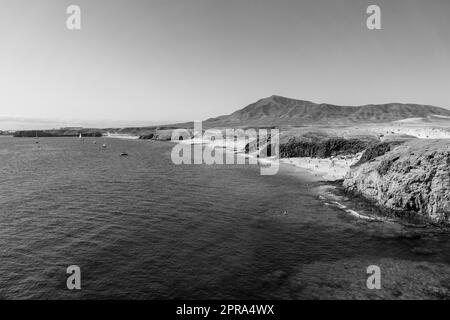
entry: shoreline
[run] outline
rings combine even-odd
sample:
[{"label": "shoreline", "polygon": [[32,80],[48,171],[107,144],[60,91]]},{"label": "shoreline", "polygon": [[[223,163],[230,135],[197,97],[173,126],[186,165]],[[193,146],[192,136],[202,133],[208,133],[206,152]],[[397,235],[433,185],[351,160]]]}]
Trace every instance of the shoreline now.
[{"label": "shoreline", "polygon": [[[375,202],[383,210],[399,212],[396,216],[408,216],[413,215],[433,222],[446,224],[450,222],[449,210],[450,206],[449,197],[446,191],[448,187],[445,162],[447,157],[445,151],[450,145],[450,139],[431,139],[415,138],[404,140],[401,145],[392,147],[388,142],[376,143],[355,154],[320,158],[304,157],[279,158],[269,157],[258,157],[258,151],[247,154],[245,150],[245,142],[236,146],[224,140],[210,141],[205,142],[201,139],[187,140],[183,143],[194,144],[202,143],[213,148],[223,148],[224,152],[231,152],[255,160],[258,164],[289,166],[293,168],[290,174],[301,173],[303,179],[320,182],[332,182],[337,181],[347,190],[360,194],[367,199]],[[359,219],[376,220],[372,217],[365,217],[358,212],[348,208],[339,208]],[[432,176],[432,180],[423,180],[423,175],[428,172],[437,172]],[[351,167],[362,158],[364,153],[364,161],[357,167]],[[296,153],[302,155],[311,153]],[[416,195],[420,191],[420,198]],[[329,149],[327,155],[331,153]]]},{"label": "shoreline", "polygon": [[[278,160],[280,165],[293,167],[309,175],[313,180],[322,181],[330,181],[343,180],[352,165],[359,161],[363,153],[363,151],[355,155],[340,156],[324,158],[298,157],[288,158],[279,158]],[[178,142],[181,143],[194,145],[195,144],[200,144],[207,145],[215,149],[222,149],[227,153],[231,153],[248,158],[256,158],[256,154],[252,153],[245,153],[245,142],[228,144],[226,139],[211,141],[206,141],[195,138]],[[264,158],[257,158],[257,163],[264,165],[264,163],[273,163],[277,160],[272,157],[268,157]]]},{"label": "shoreline", "polygon": [[362,154],[362,152],[352,156],[342,156],[323,158],[300,157],[296,158],[281,158],[279,163],[290,165],[303,170],[317,177],[321,177],[323,181],[330,181],[343,180],[352,165],[359,161]]},{"label": "shoreline", "polygon": [[103,134],[102,138],[112,138],[128,140],[138,140],[139,138],[139,136],[135,135],[117,134],[114,134],[108,133],[104,135]]}]

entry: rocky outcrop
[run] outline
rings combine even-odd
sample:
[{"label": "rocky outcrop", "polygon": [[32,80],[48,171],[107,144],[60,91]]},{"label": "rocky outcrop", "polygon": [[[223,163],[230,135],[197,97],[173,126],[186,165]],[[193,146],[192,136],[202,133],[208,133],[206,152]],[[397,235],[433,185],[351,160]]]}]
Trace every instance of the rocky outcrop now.
[{"label": "rocky outcrop", "polygon": [[[190,131],[186,129],[181,130],[179,128],[175,129],[169,129],[155,130],[155,132],[152,138],[153,140],[164,141],[171,141],[174,134],[175,132],[178,137],[176,140],[184,140],[192,138],[192,135]],[[180,130],[179,132],[177,131]]]},{"label": "rocky outcrop", "polygon": [[153,139],[154,135],[153,133],[149,133],[151,134],[147,134],[141,135],[140,134],[139,139],[144,140],[148,140]]},{"label": "rocky outcrop", "polygon": [[402,144],[388,151],[382,156],[374,157],[366,162],[355,165],[348,173],[345,178],[343,184],[348,191],[358,193],[369,199],[374,201],[383,207],[394,211],[401,215],[413,215],[428,218],[436,222],[450,223],[450,140],[430,140],[412,139]]},{"label": "rocky outcrop", "polygon": [[170,141],[172,140],[173,133],[177,131],[175,130],[179,130],[181,131],[176,136],[176,140],[182,140],[191,139],[193,136],[191,132],[191,130],[185,129],[181,130],[178,128],[176,129],[159,129],[155,130],[151,133],[147,133],[139,136],[139,139],[144,140]]},{"label": "rocky outcrop", "polygon": [[347,139],[336,137],[321,139],[306,139],[304,136],[299,138],[292,138],[286,143],[280,145],[280,154],[281,158],[301,157],[324,158],[341,155],[353,155],[363,151],[371,144],[371,142],[359,139]]},{"label": "rocky outcrop", "polygon": [[392,150],[399,145],[405,142],[406,141],[384,141],[386,142],[382,142],[374,144],[370,146],[365,150],[360,159],[355,165],[356,166],[365,163],[383,155]]}]

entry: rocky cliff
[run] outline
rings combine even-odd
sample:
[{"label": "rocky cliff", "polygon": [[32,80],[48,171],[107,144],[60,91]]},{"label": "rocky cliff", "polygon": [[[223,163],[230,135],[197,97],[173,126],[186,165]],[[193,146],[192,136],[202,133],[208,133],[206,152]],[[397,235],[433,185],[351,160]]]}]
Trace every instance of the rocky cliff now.
[{"label": "rocky cliff", "polygon": [[436,222],[450,223],[450,140],[430,140],[412,139],[392,148],[386,148],[386,154],[372,158],[367,156],[367,162],[355,165],[348,173],[344,180],[343,184],[346,189],[352,192],[358,193],[386,208],[395,211],[400,215],[410,215],[428,218]]},{"label": "rocky cliff", "polygon": [[364,151],[371,143],[370,141],[358,139],[346,139],[338,137],[333,137],[321,139],[306,139],[303,137],[295,137],[290,139],[287,143],[280,143],[280,158],[303,157],[324,158],[341,155],[352,155]]}]

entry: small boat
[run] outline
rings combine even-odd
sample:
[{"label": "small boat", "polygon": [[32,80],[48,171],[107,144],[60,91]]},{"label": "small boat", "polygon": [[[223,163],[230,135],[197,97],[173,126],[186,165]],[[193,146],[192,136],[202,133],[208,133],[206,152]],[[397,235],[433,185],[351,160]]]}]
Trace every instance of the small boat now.
[{"label": "small boat", "polygon": [[107,146],[108,145],[104,144],[103,143],[102,148],[107,148]]},{"label": "small boat", "polygon": [[128,156],[128,153],[124,152],[120,153],[120,156]]}]

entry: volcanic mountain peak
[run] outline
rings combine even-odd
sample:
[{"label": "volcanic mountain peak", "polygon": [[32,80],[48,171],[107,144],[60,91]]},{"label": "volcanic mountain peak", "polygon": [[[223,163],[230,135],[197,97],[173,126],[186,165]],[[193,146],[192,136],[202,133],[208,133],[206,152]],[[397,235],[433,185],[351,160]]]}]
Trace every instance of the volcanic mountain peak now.
[{"label": "volcanic mountain peak", "polygon": [[417,117],[426,118],[435,115],[446,116],[450,116],[450,110],[442,108],[425,105],[413,104],[391,103],[377,105],[373,104],[361,106],[341,106],[323,103],[319,104],[310,101],[293,99],[276,95],[273,95],[269,97],[261,99],[231,114],[205,120],[209,125],[220,126],[254,125],[258,126],[263,125],[297,125],[320,124],[339,124],[373,122],[383,122],[396,121],[404,119]]}]

